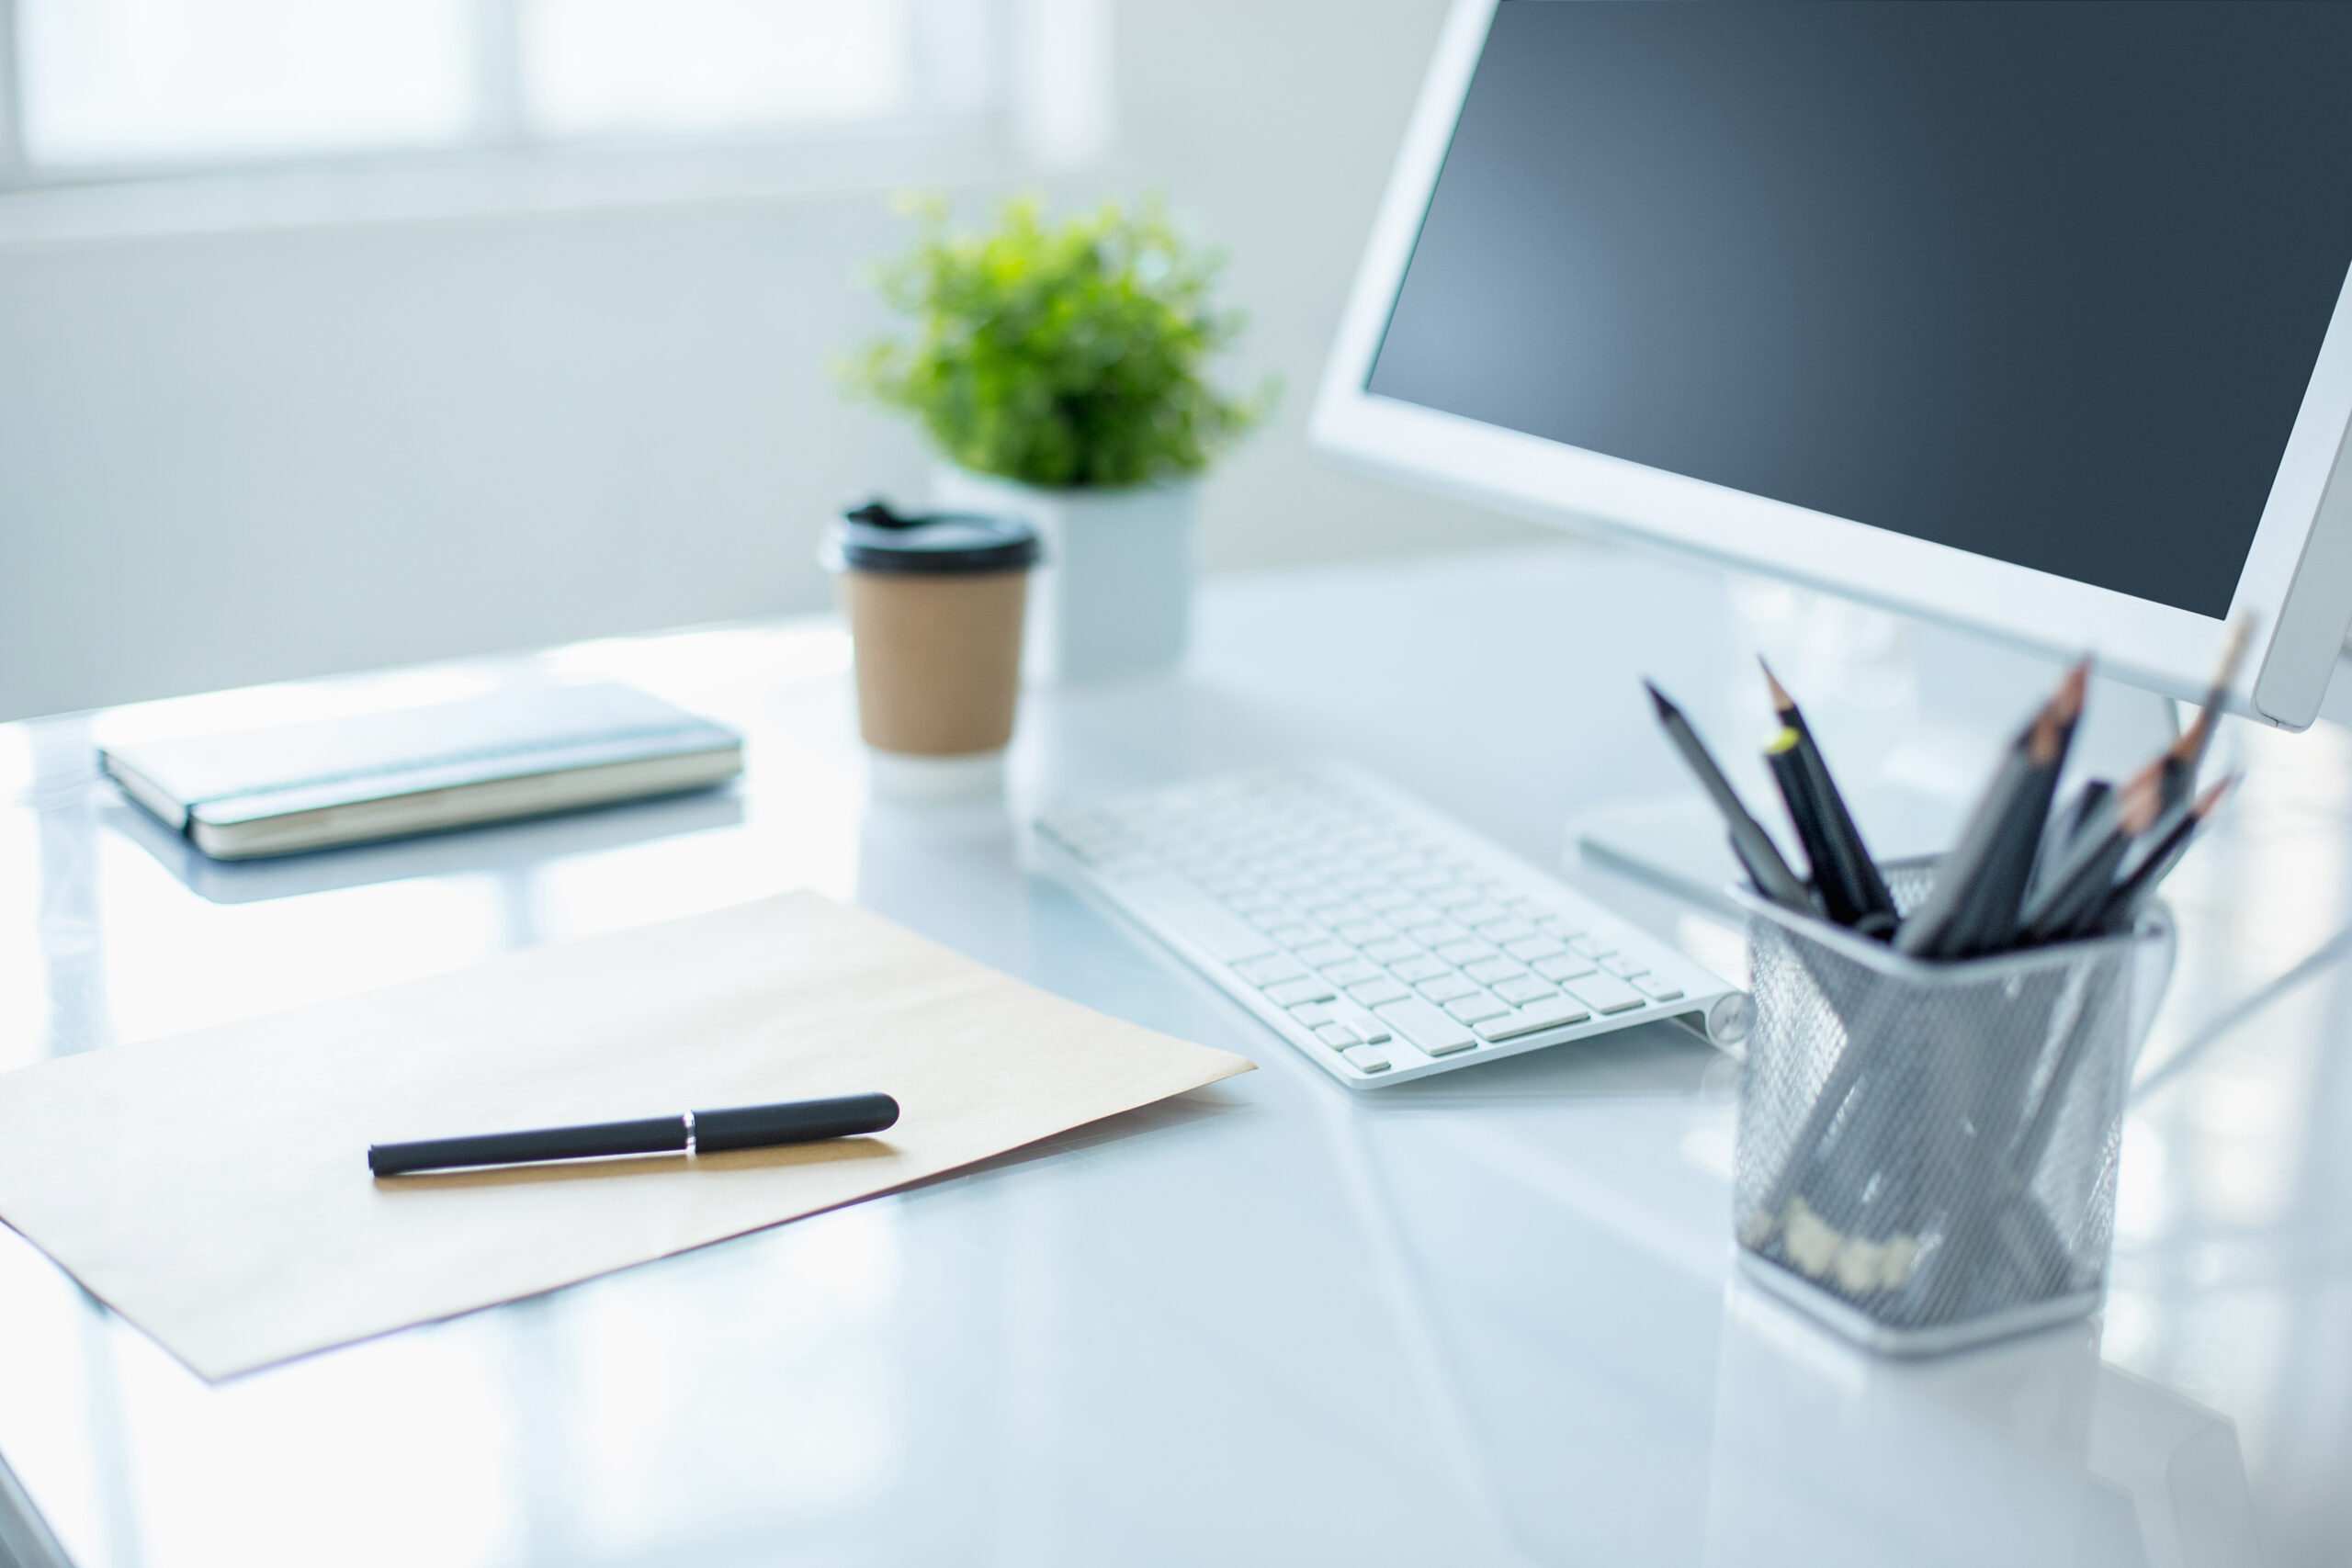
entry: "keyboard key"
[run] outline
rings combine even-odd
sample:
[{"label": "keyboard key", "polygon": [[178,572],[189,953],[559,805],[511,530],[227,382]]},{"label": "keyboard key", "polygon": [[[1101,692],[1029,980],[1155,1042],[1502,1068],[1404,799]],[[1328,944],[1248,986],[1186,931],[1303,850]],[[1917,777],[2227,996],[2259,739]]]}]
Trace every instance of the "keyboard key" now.
[{"label": "keyboard key", "polygon": [[1510,1039],[1552,1028],[1567,1026],[1589,1021],[1590,1013],[1572,998],[1562,997],[1538,1002],[1506,1016],[1482,1021],[1476,1027],[1476,1032],[1490,1042]]},{"label": "keyboard key", "polygon": [[1467,1028],[1427,1002],[1409,998],[1375,1010],[1379,1017],[1426,1055],[1439,1056],[1475,1046],[1478,1040]]},{"label": "keyboard key", "polygon": [[1598,966],[1604,973],[1623,978],[1628,978],[1648,972],[1649,964],[1638,958],[1621,954],[1598,960]]},{"label": "keyboard key", "polygon": [[1317,968],[1353,959],[1357,956],[1353,948],[1338,942],[1327,941],[1297,949],[1295,955],[1298,962]]},{"label": "keyboard key", "polygon": [[1431,980],[1420,983],[1416,987],[1423,997],[1433,1002],[1442,1003],[1476,994],[1479,987],[1458,974],[1450,972]]},{"label": "keyboard key", "polygon": [[1343,1059],[1359,1070],[1368,1074],[1385,1072],[1392,1066],[1388,1055],[1371,1044],[1351,1047],[1342,1053]]},{"label": "keyboard key", "polygon": [[1336,1023],[1328,1023],[1314,1030],[1315,1036],[1325,1044],[1336,1050],[1342,1050],[1363,1043],[1353,1031]]},{"label": "keyboard key", "polygon": [[1483,896],[1476,887],[1449,881],[1421,893],[1422,901],[1451,915],[1457,909],[1484,902]]},{"label": "keyboard key", "polygon": [[1410,997],[1413,993],[1405,986],[1385,976],[1347,986],[1347,995],[1366,1007],[1376,1007]]},{"label": "keyboard key", "polygon": [[1359,900],[1367,909],[1384,917],[1399,910],[1416,908],[1417,901],[1408,894],[1392,888],[1363,895]]},{"label": "keyboard key", "polygon": [[1367,920],[1351,922],[1336,927],[1333,933],[1338,939],[1360,946],[1381,940],[1392,934],[1389,927],[1380,921]]},{"label": "keyboard key", "polygon": [[1334,929],[1349,923],[1366,920],[1371,913],[1351,900],[1306,905],[1305,909],[1309,917]]},{"label": "keyboard key", "polygon": [[1367,981],[1387,977],[1380,967],[1361,958],[1351,956],[1343,962],[1322,966],[1323,976],[1333,984],[1345,987]]},{"label": "keyboard key", "polygon": [[1390,936],[1384,939],[1367,943],[1363,946],[1363,956],[1381,964],[1389,965],[1407,961],[1419,955],[1420,952],[1419,945],[1401,937]]},{"label": "keyboard key", "polygon": [[1428,954],[1419,954],[1390,964],[1391,973],[1398,978],[1410,984],[1419,984],[1453,972],[1451,966]]},{"label": "keyboard key", "polygon": [[1305,1003],[1290,1009],[1291,1017],[1303,1026],[1311,1030],[1334,1021],[1335,1015],[1331,1007],[1324,1003]]},{"label": "keyboard key", "polygon": [[1621,979],[1604,975],[1595,975],[1576,980],[1565,988],[1598,1014],[1611,1015],[1644,1006],[1645,998]]},{"label": "keyboard key", "polygon": [[1681,998],[1685,994],[1683,990],[1664,978],[1650,975],[1643,975],[1633,978],[1630,984],[1655,1001],[1669,1001]]},{"label": "keyboard key", "polygon": [[1434,948],[1456,942],[1475,940],[1467,929],[1449,920],[1441,920],[1421,925],[1404,928],[1406,935],[1428,948]]},{"label": "keyboard key", "polygon": [[1539,976],[1555,982],[1567,981],[1596,973],[1596,966],[1589,960],[1571,954],[1564,954],[1532,961],[1531,966]]},{"label": "keyboard key", "polygon": [[1261,931],[1246,924],[1178,876],[1162,873],[1147,873],[1132,878],[1120,878],[1113,891],[1161,918],[1221,961],[1230,964],[1272,952],[1275,944]]},{"label": "keyboard key", "polygon": [[1326,940],[1326,934],[1320,927],[1308,923],[1293,921],[1283,925],[1268,928],[1266,933],[1270,939],[1284,947],[1295,949]]},{"label": "keyboard key", "polygon": [[1442,944],[1432,949],[1437,957],[1457,965],[1463,965],[1498,955],[1497,950],[1487,944],[1472,939]]},{"label": "keyboard key", "polygon": [[1522,963],[1532,964],[1537,960],[1566,955],[1568,950],[1555,939],[1541,934],[1502,944],[1504,953]]},{"label": "keyboard key", "polygon": [[1510,942],[1536,937],[1538,933],[1535,928],[1525,921],[1513,917],[1473,924],[1474,933],[1498,947],[1507,947]]},{"label": "keyboard key", "polygon": [[1306,1002],[1329,1001],[1337,995],[1335,989],[1318,976],[1283,981],[1264,988],[1266,996],[1277,1005],[1288,1008]]},{"label": "keyboard key", "polygon": [[1243,961],[1233,965],[1234,971],[1251,985],[1262,987],[1282,981],[1296,979],[1306,975],[1307,970],[1295,959],[1287,953],[1274,953]]},{"label": "keyboard key", "polygon": [[1524,1006],[1537,999],[1557,994],[1554,987],[1536,976],[1522,974],[1492,983],[1492,988],[1502,999],[1515,1006]]},{"label": "keyboard key", "polygon": [[1572,951],[1580,955],[1594,960],[1611,955],[1618,951],[1616,942],[1608,937],[1595,934],[1589,934],[1570,940],[1569,945]]},{"label": "keyboard key", "polygon": [[1452,908],[1450,912],[1454,919],[1474,930],[1486,923],[1509,919],[1509,912],[1503,907],[1482,896],[1477,901]]},{"label": "keyboard key", "polygon": [[1389,1026],[1378,1019],[1376,1015],[1365,1009],[1350,1007],[1340,1004],[1335,1020],[1353,1031],[1367,1043],[1378,1044],[1392,1039]]},{"label": "keyboard key", "polygon": [[1480,984],[1491,986],[1498,981],[1526,974],[1522,966],[1508,958],[1498,956],[1464,964],[1464,973]]},{"label": "keyboard key", "polygon": [[1444,1010],[1462,1022],[1474,1023],[1505,1015],[1512,1010],[1489,995],[1482,992],[1444,1004]]}]

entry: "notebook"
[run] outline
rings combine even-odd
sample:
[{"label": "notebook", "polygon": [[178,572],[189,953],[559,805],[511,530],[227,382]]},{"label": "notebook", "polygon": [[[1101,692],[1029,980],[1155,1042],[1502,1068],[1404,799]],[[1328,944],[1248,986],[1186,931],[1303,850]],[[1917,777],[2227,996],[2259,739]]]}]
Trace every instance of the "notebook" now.
[{"label": "notebook", "polygon": [[741,772],[741,738],[736,732],[628,686],[610,682],[521,688],[432,706],[109,747],[101,751],[102,765],[133,800],[214,859],[258,858],[553,812],[714,785]]}]

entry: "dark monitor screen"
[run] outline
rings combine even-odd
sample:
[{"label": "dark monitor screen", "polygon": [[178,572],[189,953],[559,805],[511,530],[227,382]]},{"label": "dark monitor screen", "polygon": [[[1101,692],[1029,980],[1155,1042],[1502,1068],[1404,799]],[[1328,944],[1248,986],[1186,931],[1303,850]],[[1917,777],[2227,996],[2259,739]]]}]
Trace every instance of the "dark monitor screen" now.
[{"label": "dark monitor screen", "polygon": [[1367,390],[2212,616],[2226,613],[2352,256],[2352,6],[2320,4],[1628,3],[1624,0],[1503,0],[1495,17],[1369,379]]}]

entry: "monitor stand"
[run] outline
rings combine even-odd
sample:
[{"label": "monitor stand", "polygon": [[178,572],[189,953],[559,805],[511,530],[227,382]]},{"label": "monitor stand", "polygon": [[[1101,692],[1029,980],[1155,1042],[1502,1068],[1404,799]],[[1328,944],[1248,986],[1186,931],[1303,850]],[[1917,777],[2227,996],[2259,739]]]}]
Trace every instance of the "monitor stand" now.
[{"label": "monitor stand", "polygon": [[[1760,745],[1774,726],[1755,662],[1760,653],[1804,708],[1874,858],[1889,861],[1939,853],[1952,842],[2003,748],[2054,686],[2064,671],[2057,662],[1976,637],[1770,581],[1729,578],[1731,657],[1709,690],[1670,693],[1686,709],[1751,809],[1802,870],[1804,863],[1761,759]],[[1725,888],[1745,877],[1729,851],[1723,819],[1694,786],[1601,804],[1569,819],[1568,854],[1725,914],[1740,913]],[[2171,741],[2179,716],[2170,699],[2095,677],[2061,790],[2086,777],[2125,778]]]}]

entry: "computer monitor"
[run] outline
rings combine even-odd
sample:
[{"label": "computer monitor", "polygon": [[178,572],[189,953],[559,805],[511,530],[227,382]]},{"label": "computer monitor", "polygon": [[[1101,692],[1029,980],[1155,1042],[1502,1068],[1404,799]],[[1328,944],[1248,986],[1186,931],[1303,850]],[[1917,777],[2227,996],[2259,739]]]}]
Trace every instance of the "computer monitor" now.
[{"label": "computer monitor", "polygon": [[2290,4],[1626,3],[1623,0],[1459,0],[1449,17],[1360,270],[1313,417],[1318,445],[1388,474],[1544,520],[1634,536],[2069,656],[2091,651],[2104,672],[2178,698],[2200,694],[2233,616],[2256,628],[2234,707],[2290,728],[2312,721],[2352,621],[2352,485],[2342,459],[2352,407],[2351,6]]}]

